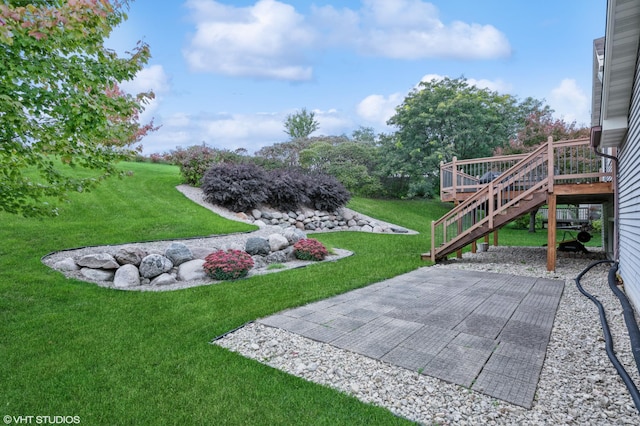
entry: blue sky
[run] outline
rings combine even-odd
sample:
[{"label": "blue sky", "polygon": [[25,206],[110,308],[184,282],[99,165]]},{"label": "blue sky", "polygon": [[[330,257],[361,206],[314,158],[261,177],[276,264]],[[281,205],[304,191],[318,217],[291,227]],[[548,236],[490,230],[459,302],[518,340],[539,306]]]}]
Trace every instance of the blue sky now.
[{"label": "blue sky", "polygon": [[349,135],[361,126],[373,127],[376,132],[393,132],[385,123],[396,107],[422,79],[463,76],[475,84],[524,99],[529,96],[545,100],[563,119],[589,125],[593,40],[604,35],[606,0],[436,0],[429,2],[421,0],[219,0],[138,0],[131,2],[128,20],[114,31],[107,45],[122,53],[133,48],[139,39],[151,45],[152,59],[136,79],[123,85],[125,91],[136,92],[153,89],[157,97],[143,114],[143,121],[152,118],[162,127],[142,140],[145,154],[205,143],[216,148],[246,148],[251,154],[263,146],[288,140],[283,125],[286,116],[303,108],[314,111],[321,127],[314,135]]}]

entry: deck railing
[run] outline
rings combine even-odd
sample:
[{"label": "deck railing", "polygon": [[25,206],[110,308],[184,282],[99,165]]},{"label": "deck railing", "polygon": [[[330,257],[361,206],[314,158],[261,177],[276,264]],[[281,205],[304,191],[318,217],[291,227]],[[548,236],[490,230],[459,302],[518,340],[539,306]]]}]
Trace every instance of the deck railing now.
[{"label": "deck railing", "polygon": [[[441,163],[440,170],[440,196],[442,201],[454,201],[467,198],[485,185],[492,178],[503,174],[529,154],[521,154],[462,160],[453,159],[450,163]],[[545,146],[550,144],[553,148],[553,170],[554,180],[551,184],[608,182],[612,180],[613,176],[610,163],[597,156],[590,147],[588,138],[564,141],[548,142]]]},{"label": "deck railing", "polygon": [[[490,230],[494,228],[494,222],[496,215],[503,214],[510,208],[517,205],[520,201],[530,199],[533,193],[547,190],[553,184],[554,156],[549,154],[550,142],[541,146],[525,156],[521,156],[515,165],[503,171],[502,174],[487,184],[480,184],[475,192],[464,202],[460,204],[436,221],[432,222],[431,259],[434,261],[465,237],[481,227]],[[461,175],[454,172],[454,176]]]},{"label": "deck railing", "polygon": [[583,184],[592,184],[602,182],[613,182],[614,173],[610,163],[597,156],[589,146],[589,139],[583,139],[555,142],[550,139],[534,151],[524,155],[501,156],[460,161],[455,160],[450,163],[441,165],[441,200],[446,201],[459,201],[459,204],[437,221],[432,222],[431,259],[436,260],[462,247],[480,235],[485,235],[508,221],[537,207],[546,202],[548,193],[554,193],[554,185]]}]

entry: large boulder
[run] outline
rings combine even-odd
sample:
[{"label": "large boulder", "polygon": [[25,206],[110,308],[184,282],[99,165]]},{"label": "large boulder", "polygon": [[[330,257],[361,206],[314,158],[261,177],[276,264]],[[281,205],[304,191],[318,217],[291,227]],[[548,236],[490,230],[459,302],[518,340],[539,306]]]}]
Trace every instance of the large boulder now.
[{"label": "large boulder", "polygon": [[268,240],[264,238],[258,237],[253,237],[248,239],[245,245],[245,251],[251,255],[261,255],[265,256],[269,254],[271,250]]},{"label": "large boulder", "polygon": [[205,259],[206,256],[218,250],[218,248],[214,247],[206,248],[208,247],[193,247],[191,250],[194,259]]},{"label": "large boulder", "polygon": [[112,281],[115,273],[114,270],[108,270],[96,269],[85,267],[80,270],[81,274],[86,278],[92,281]]},{"label": "large boulder", "polygon": [[279,251],[285,248],[289,245],[289,241],[284,235],[275,233],[268,236],[269,247],[271,252]]},{"label": "large boulder", "polygon": [[61,260],[57,262],[53,265],[54,268],[61,271],[75,271],[80,269],[80,268],[76,263],[74,259],[70,257]]},{"label": "large boulder", "polygon": [[300,229],[296,228],[287,228],[284,232],[284,237],[288,240],[289,244],[294,244],[300,240],[302,239],[306,239],[307,237],[306,233]]},{"label": "large boulder", "polygon": [[196,259],[189,261],[182,264],[178,267],[178,272],[177,274],[178,280],[183,281],[200,280],[205,279],[208,277],[206,273],[203,268],[204,260],[200,259]]},{"label": "large boulder", "polygon": [[283,250],[273,252],[266,256],[264,260],[266,264],[279,263],[285,263],[293,259],[293,247],[288,247]]},{"label": "large boulder", "polygon": [[113,256],[107,253],[97,253],[81,256],[76,262],[79,266],[84,267],[95,269],[116,269],[120,266],[116,260]]},{"label": "large boulder", "polygon": [[140,275],[138,269],[135,265],[131,264],[127,264],[120,267],[115,273],[113,280],[115,287],[122,288],[131,287],[140,285]]},{"label": "large boulder", "polygon": [[143,258],[149,254],[144,250],[140,248],[132,246],[128,246],[120,249],[114,254],[114,257],[120,265],[133,264],[131,265],[139,266]]},{"label": "large boulder", "polygon": [[157,254],[151,254],[142,259],[139,269],[140,275],[145,278],[153,278],[171,270],[174,264],[167,257]]},{"label": "large boulder", "polygon": [[183,263],[187,261],[193,260],[193,255],[190,249],[183,243],[173,242],[165,251],[165,257],[172,261],[174,266],[178,266]]},{"label": "large boulder", "polygon": [[172,275],[167,273],[164,273],[154,278],[150,283],[151,286],[157,286],[168,285],[177,283],[177,282],[176,278]]}]

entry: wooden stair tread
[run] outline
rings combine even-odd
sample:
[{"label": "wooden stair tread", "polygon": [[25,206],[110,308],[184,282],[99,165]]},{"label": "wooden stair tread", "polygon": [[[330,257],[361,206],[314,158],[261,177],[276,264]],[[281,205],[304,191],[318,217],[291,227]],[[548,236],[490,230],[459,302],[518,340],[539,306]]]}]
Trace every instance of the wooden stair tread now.
[{"label": "wooden stair tread", "polygon": [[[547,202],[547,195],[546,191],[540,191],[523,198],[512,206],[494,214],[493,223],[493,228],[489,228],[488,223],[484,222],[465,231],[452,240],[447,243],[443,243],[436,249],[435,256],[436,260],[440,260],[444,258],[448,255],[462,249],[466,246],[510,222],[520,216],[539,207]],[[421,259],[425,260],[425,255],[428,254],[428,260],[431,260],[431,252],[421,255]]]}]

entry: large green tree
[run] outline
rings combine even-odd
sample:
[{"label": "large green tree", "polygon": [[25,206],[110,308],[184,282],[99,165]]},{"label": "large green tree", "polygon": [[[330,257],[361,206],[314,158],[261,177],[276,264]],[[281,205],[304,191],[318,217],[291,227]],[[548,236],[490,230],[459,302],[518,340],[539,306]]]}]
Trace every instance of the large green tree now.
[{"label": "large green tree", "polygon": [[301,109],[301,110],[287,116],[284,122],[285,132],[290,136],[292,140],[308,138],[310,134],[319,129],[319,123],[315,118],[315,113],[304,108]]},{"label": "large green tree", "polygon": [[333,176],[338,179],[351,193],[362,196],[381,196],[382,186],[378,175],[379,165],[378,148],[367,142],[358,142],[345,139],[342,143],[334,144],[324,141],[315,142],[300,152],[300,164],[303,168],[314,171],[319,171]]},{"label": "large green tree", "polygon": [[415,187],[420,187],[412,192],[423,195],[433,195],[437,190],[439,163],[449,161],[455,156],[459,159],[463,159],[490,156],[495,149],[508,143],[518,130],[519,122],[519,111],[517,99],[510,95],[503,95],[487,89],[482,89],[468,83],[464,77],[455,79],[445,78],[441,80],[424,81],[405,98],[402,104],[397,107],[395,115],[389,119],[388,124],[396,127],[397,131],[390,137],[382,139],[387,174],[393,176],[410,177]]},{"label": "large green tree", "polygon": [[[55,199],[63,199],[72,191],[82,191],[90,189],[103,179],[117,173],[116,162],[132,154],[136,144],[145,133],[152,129],[152,125],[140,126],[137,117],[153,94],[126,95],[118,87],[118,83],[132,79],[151,56],[147,45],[140,43],[124,59],[103,45],[113,28],[126,19],[127,1],[91,0],[56,0],[0,1],[0,211],[28,215],[55,214]],[[79,173],[72,168],[90,169],[91,173]]]}]

